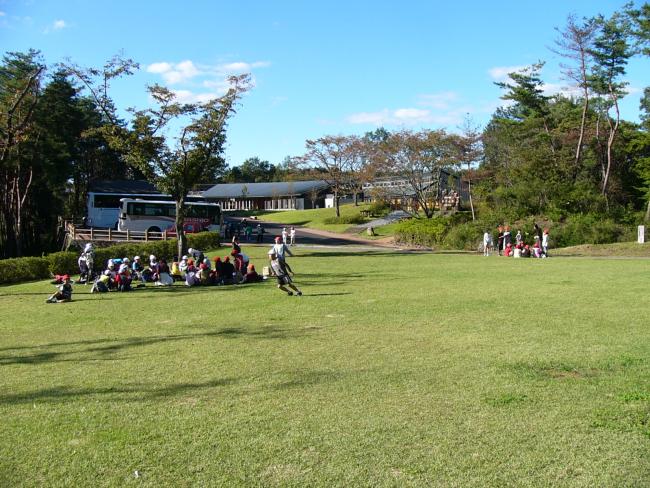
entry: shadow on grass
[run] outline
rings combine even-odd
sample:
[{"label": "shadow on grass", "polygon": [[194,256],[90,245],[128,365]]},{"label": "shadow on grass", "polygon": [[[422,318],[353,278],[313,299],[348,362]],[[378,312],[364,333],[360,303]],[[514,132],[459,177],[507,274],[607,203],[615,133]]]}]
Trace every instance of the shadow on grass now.
[{"label": "shadow on grass", "polygon": [[336,293],[311,293],[305,294],[304,293],[303,298],[315,297],[320,296],[333,296],[350,295],[353,293],[349,292],[338,292]]},{"label": "shadow on grass", "polygon": [[235,378],[223,378],[197,383],[183,383],[161,387],[142,385],[120,386],[93,388],[78,388],[67,386],[60,386],[42,389],[26,393],[0,395],[0,404],[9,404],[32,403],[37,401],[50,402],[64,401],[69,399],[74,400],[87,396],[100,396],[109,395],[112,401],[146,401],[159,399],[204,389],[230,385],[240,381]]},{"label": "shadow on grass", "polygon": [[260,328],[250,329],[239,327],[231,327],[203,333],[141,337],[135,337],[123,339],[101,339],[95,340],[63,342],[32,346],[28,346],[0,349],[0,351],[11,351],[45,349],[64,347],[89,346],[63,351],[46,351],[29,354],[0,356],[0,365],[23,364],[38,364],[54,362],[87,361],[103,360],[108,356],[133,348],[178,341],[191,341],[203,338],[226,338],[245,337],[261,339],[282,339],[301,336],[310,332],[303,329],[289,329],[270,326]]},{"label": "shadow on grass", "polygon": [[[39,389],[31,392],[19,393],[0,394],[0,404],[8,405],[40,402],[45,403],[62,403],[66,401],[77,401],[83,397],[98,397],[103,400],[114,402],[142,402],[173,398],[180,395],[198,395],[203,390],[229,386],[244,382],[243,378],[226,377],[202,382],[190,383],[183,383],[161,386],[146,384],[136,384],[89,388],[82,388],[70,386],[61,386]],[[299,371],[284,373],[285,378],[278,381],[267,382],[261,385],[261,389],[281,390],[307,387],[337,381],[341,379],[348,374],[335,371]]]},{"label": "shadow on grass", "polygon": [[[73,292],[73,301],[67,304],[77,301],[104,299],[110,298],[112,299],[141,298],[139,295],[145,292],[157,294],[170,294],[178,295],[208,293],[216,290],[229,291],[248,288],[260,284],[258,283],[250,283],[246,284],[213,286],[198,286],[190,287],[179,285],[164,287],[157,287],[135,288],[129,292],[121,292],[115,291],[91,294],[89,290],[76,293]],[[0,293],[0,298],[20,296],[41,296],[45,298],[53,293],[43,292],[22,292],[18,293]]]}]

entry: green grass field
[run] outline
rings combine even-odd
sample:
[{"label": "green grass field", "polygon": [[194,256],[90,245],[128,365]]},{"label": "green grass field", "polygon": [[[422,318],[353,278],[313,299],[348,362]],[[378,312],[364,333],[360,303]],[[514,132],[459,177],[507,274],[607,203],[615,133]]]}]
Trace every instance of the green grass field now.
[{"label": "green grass field", "polygon": [[[297,211],[290,211],[268,212],[258,214],[259,220],[282,224],[291,225],[299,225],[304,227],[341,233],[343,233],[354,224],[326,224],[325,220],[336,216],[334,208],[322,208]],[[364,204],[357,206],[351,204],[340,205],[340,216],[345,217],[358,216],[361,210],[367,209],[370,205]]]},{"label": "green grass field", "polygon": [[[89,295],[87,287],[76,286],[73,303],[48,305],[43,302],[53,286],[42,282],[0,288],[0,486],[650,486],[650,259],[575,259],[522,260],[466,255],[408,254],[301,248],[291,262],[305,297],[286,297],[269,282],[239,287],[146,289],[124,294]],[[247,248],[260,269],[265,248]]]}]

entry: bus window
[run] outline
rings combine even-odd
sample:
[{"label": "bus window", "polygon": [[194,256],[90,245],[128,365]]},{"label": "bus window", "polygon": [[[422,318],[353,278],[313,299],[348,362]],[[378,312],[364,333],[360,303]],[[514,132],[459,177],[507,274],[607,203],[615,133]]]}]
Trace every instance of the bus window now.
[{"label": "bus window", "polygon": [[118,196],[106,195],[95,195],[93,205],[96,208],[120,208],[121,206],[120,200],[121,196],[117,195]]}]

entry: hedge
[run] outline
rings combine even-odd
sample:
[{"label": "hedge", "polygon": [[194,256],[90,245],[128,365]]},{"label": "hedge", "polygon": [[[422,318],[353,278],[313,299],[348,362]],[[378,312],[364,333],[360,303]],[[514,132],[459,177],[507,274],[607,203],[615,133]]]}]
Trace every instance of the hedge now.
[{"label": "hedge", "polygon": [[[48,254],[42,257],[29,257],[0,260],[0,284],[17,283],[27,281],[45,279],[54,274],[77,274],[79,252],[65,251]],[[144,261],[148,261],[148,255],[153,254],[159,258],[170,260],[176,255],[177,247],[177,239],[164,241],[152,241],[144,243],[126,243],[95,250],[95,270],[100,271],[105,266],[108,259],[113,258],[141,255]],[[215,232],[204,232],[188,235],[188,246],[203,250],[211,249],[220,246],[219,234]]]},{"label": "hedge", "polygon": [[356,214],[358,215],[346,215],[338,217],[329,217],[324,219],[323,223],[328,225],[339,224],[362,224],[366,222],[366,220],[363,216]]},{"label": "hedge", "polygon": [[50,277],[49,260],[45,257],[25,257],[21,258],[15,258],[0,260],[0,284],[18,283],[26,281],[44,279]]},{"label": "hedge", "polygon": [[395,231],[395,238],[397,242],[419,246],[432,247],[440,244],[447,230],[449,224],[449,220],[441,217],[435,217],[428,219],[419,219],[415,218],[403,221],[397,224]]}]

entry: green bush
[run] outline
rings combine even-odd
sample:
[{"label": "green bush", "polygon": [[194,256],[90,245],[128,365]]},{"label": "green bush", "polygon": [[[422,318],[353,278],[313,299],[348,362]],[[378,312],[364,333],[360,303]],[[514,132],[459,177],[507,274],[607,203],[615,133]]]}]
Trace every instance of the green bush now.
[{"label": "green bush", "polygon": [[384,201],[376,201],[369,205],[368,209],[367,209],[372,216],[384,216],[389,213],[391,208],[389,203]]},{"label": "green bush", "polygon": [[361,215],[357,214],[358,215],[351,215],[336,217],[332,217],[326,218],[322,221],[327,225],[336,224],[352,224],[356,225],[365,223],[366,219]]},{"label": "green bush", "polygon": [[78,272],[78,253],[67,251],[50,254],[44,257],[48,262],[48,267],[51,274],[73,274]]},{"label": "green bush", "polygon": [[602,244],[634,240],[636,229],[629,225],[624,225],[596,214],[587,214],[583,215],[574,215],[568,218],[564,224],[550,229],[551,247],[565,247],[583,244]]},{"label": "green bush", "polygon": [[447,230],[449,221],[444,218],[418,219],[414,218],[398,223],[395,230],[395,238],[397,242],[411,245],[432,247],[440,244]]},{"label": "green bush", "polygon": [[27,281],[43,279],[50,277],[49,262],[47,258],[39,257],[24,257],[22,258],[15,258],[0,260],[0,284],[17,283]]},{"label": "green bush", "polygon": [[442,242],[443,246],[448,249],[452,249],[477,250],[482,241],[485,230],[480,222],[476,221],[477,222],[469,222],[453,226],[449,229]]},{"label": "green bush", "polygon": [[[170,262],[177,254],[177,239],[163,241],[152,241],[141,243],[126,243],[103,248],[96,249],[95,268],[98,272],[105,267],[108,259],[128,257],[131,259],[137,255],[141,256],[143,262],[148,262],[149,255],[153,254],[159,259],[164,259]],[[219,232],[202,232],[188,235],[188,247],[196,248],[204,251],[220,246]]]},{"label": "green bush", "polygon": [[199,233],[193,234],[188,235],[188,246],[199,249],[203,251],[216,248],[220,246],[220,236],[218,232],[203,232]]}]

